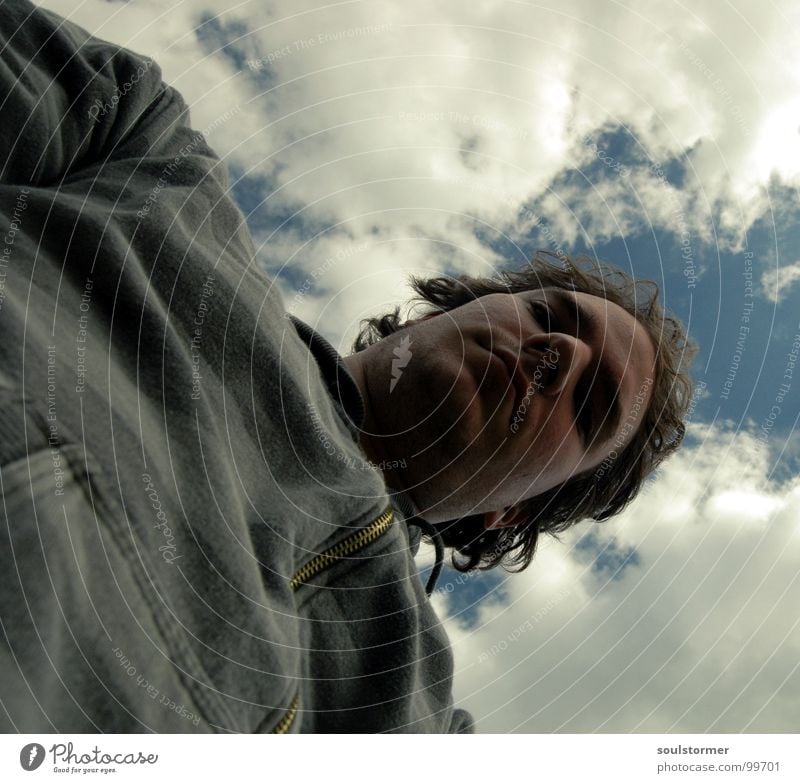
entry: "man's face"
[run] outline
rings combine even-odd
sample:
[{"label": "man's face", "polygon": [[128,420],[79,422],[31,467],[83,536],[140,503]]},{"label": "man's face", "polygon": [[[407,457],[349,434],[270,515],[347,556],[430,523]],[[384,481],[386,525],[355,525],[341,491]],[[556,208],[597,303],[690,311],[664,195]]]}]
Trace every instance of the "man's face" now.
[{"label": "man's face", "polygon": [[368,408],[362,441],[372,454],[386,460],[404,460],[406,467],[384,471],[388,485],[409,493],[423,517],[434,523],[469,514],[497,511],[541,493],[599,465],[629,444],[650,402],[656,351],[643,326],[620,306],[591,295],[549,288],[517,294],[491,294],[448,312],[417,321],[347,360],[350,367],[357,356]]}]

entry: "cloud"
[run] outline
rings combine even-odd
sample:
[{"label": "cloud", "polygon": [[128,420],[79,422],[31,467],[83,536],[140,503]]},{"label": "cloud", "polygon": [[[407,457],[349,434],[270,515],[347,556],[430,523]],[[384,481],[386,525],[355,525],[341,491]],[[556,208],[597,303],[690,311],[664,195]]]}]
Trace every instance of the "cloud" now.
[{"label": "cloud", "polygon": [[777,267],[776,269],[764,271],[761,278],[761,286],[767,297],[773,302],[777,302],[785,297],[787,290],[793,286],[800,278],[800,260],[792,264]]},{"label": "cloud", "polygon": [[[196,128],[213,127],[209,142],[233,168],[262,183],[260,199],[248,198],[248,215],[264,266],[277,275],[286,263],[309,273],[321,255],[369,241],[368,261],[333,265],[307,301],[347,288],[340,305],[317,325],[343,339],[342,312],[349,312],[347,342],[354,336],[353,315],[382,291],[397,292],[407,272],[439,273],[453,266],[468,273],[488,272],[503,264],[525,263],[524,240],[566,247],[580,239],[593,244],[654,229],[691,234],[691,241],[736,246],[757,217],[770,212],[769,182],[797,183],[800,161],[796,116],[800,116],[800,57],[791,34],[799,15],[791,0],[774,3],[766,15],[758,2],[739,2],[736,7],[709,2],[677,15],[667,3],[634,10],[611,2],[566,1],[558,10],[493,2],[446,7],[417,0],[317,7],[309,3],[252,3],[232,10],[218,0],[169,9],[129,4],[48,0],[45,4],[111,40],[156,57],[167,79],[186,95]],[[498,256],[488,240],[506,238],[512,242],[510,255]],[[617,132],[626,138],[618,149],[604,147]],[[533,209],[544,221],[533,227],[526,209]],[[233,121],[213,123],[237,106]],[[290,220],[276,233],[276,214]]]},{"label": "cloud", "polygon": [[[468,628],[457,618],[446,622],[456,656],[456,703],[474,711],[480,731],[731,732],[793,732],[800,713],[795,695],[800,681],[800,622],[793,602],[800,583],[800,478],[778,485],[767,481],[770,459],[755,433],[694,424],[693,442],[664,466],[661,475],[622,516],[601,525],[579,526],[559,544],[550,538],[526,573],[508,576],[499,587],[509,598],[500,604],[491,601],[479,611],[477,623]],[[459,604],[453,595],[443,595],[439,610],[445,614]]]}]

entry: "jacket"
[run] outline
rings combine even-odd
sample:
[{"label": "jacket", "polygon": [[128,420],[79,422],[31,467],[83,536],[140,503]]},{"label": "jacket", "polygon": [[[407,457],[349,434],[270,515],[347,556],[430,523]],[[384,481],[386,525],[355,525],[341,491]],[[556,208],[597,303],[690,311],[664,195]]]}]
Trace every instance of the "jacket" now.
[{"label": "jacket", "polygon": [[162,81],[158,64],[106,42],[28,2],[12,2],[0,17],[2,103],[0,193],[4,222],[0,271],[0,573],[5,574],[0,600],[1,730],[25,732],[471,732],[471,717],[452,706],[452,656],[447,637],[423,590],[412,556],[420,541],[407,498],[389,495],[382,476],[366,459],[357,442],[364,407],[358,389],[332,346],[308,326],[287,315],[277,285],[261,269],[242,214],[230,197],[227,169],[192,126],[182,96]]}]

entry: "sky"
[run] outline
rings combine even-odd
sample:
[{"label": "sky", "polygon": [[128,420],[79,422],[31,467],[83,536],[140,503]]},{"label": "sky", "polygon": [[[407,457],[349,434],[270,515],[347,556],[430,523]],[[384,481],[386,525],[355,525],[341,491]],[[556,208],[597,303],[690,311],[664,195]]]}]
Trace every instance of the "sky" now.
[{"label": "sky", "polygon": [[103,38],[153,58],[191,107],[191,122],[228,166],[232,196],[246,217],[262,268],[279,283],[287,309],[324,334],[342,354],[348,353],[361,320],[409,300],[408,275],[485,274],[521,267],[536,249],[588,254],[658,283],[666,306],[683,320],[700,349],[692,371],[697,384],[686,442],[623,514],[603,524],[582,524],[559,538],[545,540],[528,571],[464,576],[446,569],[432,598],[454,644],[454,701],[472,712],[480,732],[791,732],[800,724],[800,532],[800,434],[800,251],[800,6],[788,0],[628,3],[595,0],[450,2],[358,0],[331,3],[199,0],[172,3],[47,0],[41,3]]}]

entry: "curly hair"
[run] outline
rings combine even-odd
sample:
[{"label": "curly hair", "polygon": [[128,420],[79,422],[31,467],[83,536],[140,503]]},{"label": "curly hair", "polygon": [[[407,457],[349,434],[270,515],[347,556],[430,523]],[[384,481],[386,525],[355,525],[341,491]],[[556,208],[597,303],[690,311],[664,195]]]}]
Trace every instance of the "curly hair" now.
[{"label": "curly hair", "polygon": [[[689,339],[681,322],[660,305],[658,284],[648,280],[636,280],[621,269],[587,256],[570,257],[539,250],[526,267],[515,271],[502,271],[490,278],[469,276],[422,278],[410,276],[410,285],[419,295],[418,301],[432,306],[424,315],[448,311],[488,294],[515,293],[551,287],[598,296],[618,305],[634,316],[645,329],[657,350],[651,400],[638,429],[625,449],[614,451],[597,468],[572,477],[561,485],[523,501],[526,520],[512,527],[484,530],[482,514],[466,516],[441,526],[444,545],[451,547],[453,568],[464,571],[502,566],[507,570],[523,571],[532,561],[541,532],[554,536],[586,518],[601,522],[621,512],[636,496],[653,470],[681,444],[685,431],[684,419],[690,406],[693,384],[687,370],[696,352],[696,345]],[[393,312],[363,320],[352,350],[357,352],[406,327],[400,323],[400,307]]]}]

